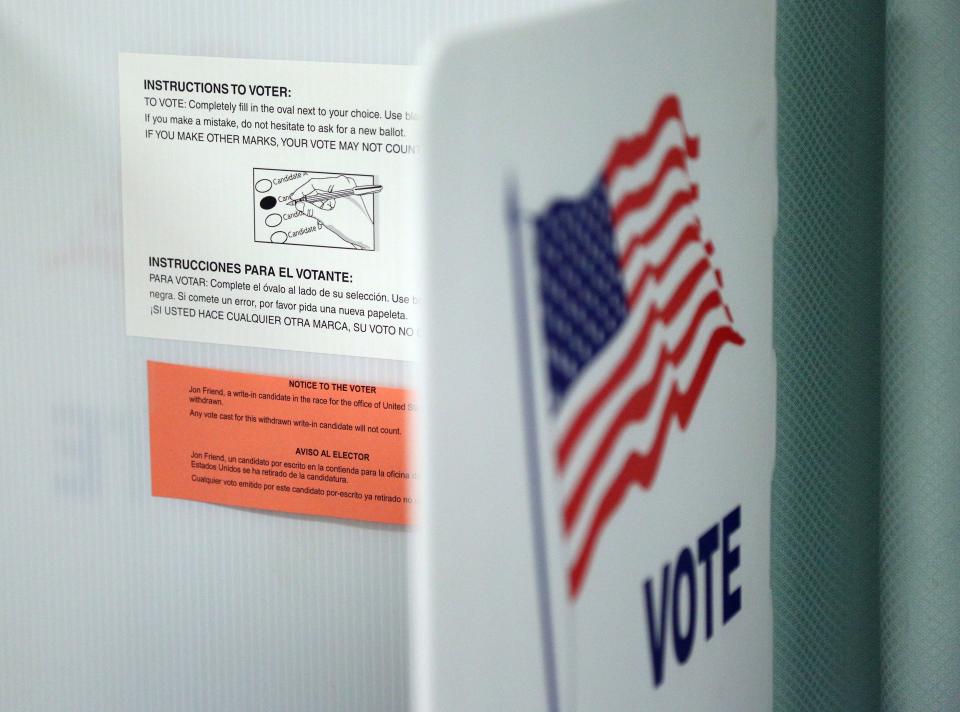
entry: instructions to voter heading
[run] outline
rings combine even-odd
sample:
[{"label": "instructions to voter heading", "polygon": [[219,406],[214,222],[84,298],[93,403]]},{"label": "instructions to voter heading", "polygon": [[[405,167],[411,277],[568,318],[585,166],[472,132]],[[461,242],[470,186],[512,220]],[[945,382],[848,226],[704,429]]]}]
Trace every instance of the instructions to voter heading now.
[{"label": "instructions to voter heading", "polygon": [[406,389],[249,374],[148,361],[152,487],[153,495],[262,509],[397,524],[411,523],[414,504],[411,483],[417,476],[409,467],[410,422],[414,408]]},{"label": "instructions to voter heading", "polygon": [[129,335],[409,360],[420,332],[409,220],[413,163],[417,160],[416,117],[408,94],[413,69],[399,66],[248,60],[133,54],[120,54],[119,63],[126,324]]}]

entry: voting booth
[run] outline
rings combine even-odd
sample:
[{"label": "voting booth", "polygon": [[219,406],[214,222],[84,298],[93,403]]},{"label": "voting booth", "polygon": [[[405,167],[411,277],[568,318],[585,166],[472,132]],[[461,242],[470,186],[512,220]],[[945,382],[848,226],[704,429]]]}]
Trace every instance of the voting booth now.
[{"label": "voting booth", "polygon": [[[435,709],[769,709],[772,696],[772,621],[769,569],[770,485],[774,462],[775,364],[772,335],[773,238],[776,227],[775,107],[772,8],[755,2],[739,7],[621,4],[482,36],[451,46],[434,64],[425,107],[423,189],[458,181],[463,188],[441,201],[424,201],[426,324],[423,377],[422,569],[416,570],[426,640],[421,650],[421,693]],[[471,208],[477,195],[490,196],[482,222]],[[443,244],[450,234],[461,237],[456,251]],[[603,43],[577,43],[577,37],[604,37]]]},{"label": "voting booth", "polygon": [[955,3],[905,0],[865,3],[539,0],[472,2],[119,3],[97,2],[9,4],[0,10],[4,234],[0,435],[0,710],[322,710],[327,711],[866,710],[960,709],[960,516],[956,299],[958,108],[960,25]]}]

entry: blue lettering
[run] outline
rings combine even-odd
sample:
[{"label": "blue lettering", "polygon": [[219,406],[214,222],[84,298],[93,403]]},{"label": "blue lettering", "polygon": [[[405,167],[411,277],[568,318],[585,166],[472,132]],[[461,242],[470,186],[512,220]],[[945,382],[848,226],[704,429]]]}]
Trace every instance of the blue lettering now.
[{"label": "blue lettering", "polygon": [[[685,547],[681,552],[677,560],[675,571],[673,589],[672,614],[674,650],[678,663],[682,665],[687,661],[692,651],[695,635],[696,613],[696,587],[694,558],[690,549]],[[681,608],[680,588],[685,578],[687,582],[687,599],[688,619],[685,633],[682,629],[680,620]]]},{"label": "blue lettering", "polygon": [[732,572],[740,566],[740,546],[730,547],[730,536],[740,528],[740,507],[738,506],[723,518],[723,615],[723,623],[725,624],[741,610],[741,591],[739,587],[732,591],[730,589],[730,580]]},{"label": "blue lettering", "polygon": [[652,577],[644,582],[648,636],[650,647],[653,673],[654,687],[659,687],[663,680],[664,670],[664,650],[666,637],[667,609],[670,573],[670,563],[663,566],[662,577],[659,616],[655,616],[655,607]]},{"label": "blue lettering", "polygon": [[[659,687],[664,681],[667,640],[672,638],[673,655],[678,665],[684,665],[692,655],[698,628],[698,571],[702,571],[704,624],[704,640],[710,640],[714,633],[713,591],[714,555],[719,552],[721,574],[722,621],[724,625],[740,612],[742,605],[741,587],[733,585],[731,577],[741,564],[740,547],[731,541],[741,524],[741,508],[739,505],[697,537],[695,548],[682,547],[673,565],[669,562],[663,565],[660,582],[659,605],[653,576],[643,583],[648,638],[654,687]],[[684,609],[689,614],[682,621]]]},{"label": "blue lettering", "polygon": [[698,539],[698,557],[700,562],[704,564],[705,600],[705,634],[706,640],[710,640],[713,634],[713,588],[712,584],[713,574],[712,562],[714,554],[719,547],[719,527],[715,524]]}]

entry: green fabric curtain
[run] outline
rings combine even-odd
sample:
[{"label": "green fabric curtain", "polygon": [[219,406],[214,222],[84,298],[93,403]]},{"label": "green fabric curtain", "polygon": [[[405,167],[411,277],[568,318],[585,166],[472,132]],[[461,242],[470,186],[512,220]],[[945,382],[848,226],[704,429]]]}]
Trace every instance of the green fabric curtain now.
[{"label": "green fabric curtain", "polygon": [[960,710],[960,4],[956,0],[824,1],[781,0],[778,12],[778,40],[780,221],[776,250],[775,333],[779,372],[778,459],[774,478],[772,567],[775,611],[775,710]]},{"label": "green fabric curtain", "polygon": [[883,477],[881,495],[881,565],[882,701],[885,710],[960,710],[960,404],[960,3],[956,0],[889,0],[886,9],[886,132],[882,291],[883,295],[882,356]]}]

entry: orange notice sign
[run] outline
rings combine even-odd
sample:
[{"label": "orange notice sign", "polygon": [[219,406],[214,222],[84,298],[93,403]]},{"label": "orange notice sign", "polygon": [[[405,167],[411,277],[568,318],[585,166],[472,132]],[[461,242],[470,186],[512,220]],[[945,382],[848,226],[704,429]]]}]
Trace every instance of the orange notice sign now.
[{"label": "orange notice sign", "polygon": [[413,407],[409,391],[404,389],[248,374],[148,361],[152,486],[153,495],[247,507],[405,525],[412,520],[411,480],[416,478],[409,465],[409,423]]}]

